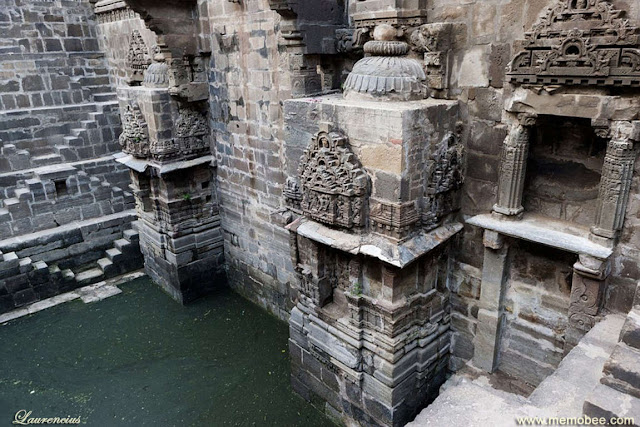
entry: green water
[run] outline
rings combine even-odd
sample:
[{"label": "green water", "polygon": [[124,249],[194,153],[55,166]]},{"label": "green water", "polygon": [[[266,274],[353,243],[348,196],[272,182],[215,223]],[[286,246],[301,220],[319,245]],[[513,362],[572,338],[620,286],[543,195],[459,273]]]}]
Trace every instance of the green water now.
[{"label": "green water", "polygon": [[121,286],[123,293],[99,302],[86,304],[76,300],[0,326],[0,425],[11,425],[17,410],[33,411],[31,417],[81,417],[83,424],[95,426],[214,426],[221,425],[328,426],[332,423],[313,407],[292,392],[289,381],[288,329],[286,325],[227,289],[184,307],[174,302],[145,277]]}]

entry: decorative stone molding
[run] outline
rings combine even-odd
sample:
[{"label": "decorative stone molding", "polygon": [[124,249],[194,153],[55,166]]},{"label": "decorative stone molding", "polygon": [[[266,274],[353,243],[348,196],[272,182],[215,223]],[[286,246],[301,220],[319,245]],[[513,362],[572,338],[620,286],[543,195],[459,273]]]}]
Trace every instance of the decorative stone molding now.
[{"label": "decorative stone molding", "polygon": [[370,218],[370,225],[372,230],[378,233],[397,239],[402,239],[407,237],[413,230],[416,223],[421,219],[416,207],[415,201],[399,204],[373,199],[371,199]]},{"label": "decorative stone molding", "polygon": [[143,85],[146,87],[154,87],[152,88],[167,87],[169,84],[169,67],[164,57],[161,46],[156,45],[152,48],[153,52],[153,61],[149,66],[144,73]]},{"label": "decorative stone molding", "polygon": [[126,65],[130,71],[129,82],[131,84],[139,83],[143,81],[143,76],[144,72],[148,67],[151,62],[151,60],[148,49],[139,31],[134,29],[131,34],[131,37],[126,58]]},{"label": "decorative stone molding", "polygon": [[522,214],[523,210],[522,202],[531,127],[535,124],[535,116],[523,114],[518,116],[518,121],[513,122],[509,133],[506,138],[503,146],[499,180],[498,187],[498,200],[493,209],[495,212],[510,216]]},{"label": "decorative stone molding", "polygon": [[436,90],[443,90],[448,88],[448,73],[449,53],[451,49],[451,37],[453,25],[449,23],[434,23],[432,24],[426,24],[416,28],[411,31],[408,37],[409,42],[413,50],[424,55],[424,62],[426,69],[427,86],[431,89]]},{"label": "decorative stone molding", "polygon": [[142,158],[146,158],[149,154],[149,137],[147,124],[138,104],[127,104],[122,114],[122,122],[123,130],[119,138],[120,144],[124,152],[130,154],[135,157]]},{"label": "decorative stone molding", "polygon": [[417,26],[426,23],[428,6],[427,0],[362,0],[349,3],[349,12],[355,24],[356,28],[372,28],[383,24],[395,26]]},{"label": "decorative stone molding", "polygon": [[336,53],[350,53],[362,50],[365,41],[369,33],[369,29],[358,28],[360,29],[337,29],[335,33]]},{"label": "decorative stone molding", "polygon": [[451,213],[459,210],[459,200],[457,193],[464,183],[463,167],[464,163],[464,147],[460,141],[459,134],[447,133],[436,150],[426,162],[426,177],[424,197],[424,206],[422,214],[422,224],[428,230],[438,227],[446,216]]},{"label": "decorative stone molding", "polygon": [[139,18],[139,16],[133,11],[129,7],[123,0],[103,0],[97,2],[95,6],[95,12],[99,24],[109,23],[129,19]]},{"label": "decorative stone molding", "polygon": [[364,46],[364,52],[370,55],[362,59],[355,64],[344,85],[344,96],[348,99],[360,98],[371,99],[386,101],[405,101],[425,98],[426,92],[424,83],[426,76],[420,63],[414,59],[404,57],[409,51],[409,45],[401,41],[396,41],[396,30],[388,25],[380,25],[373,31],[374,40],[367,42]]},{"label": "decorative stone molding", "polygon": [[640,86],[640,51],[638,47],[638,28],[621,18],[622,11],[616,10],[609,0],[558,0],[556,5],[548,10],[531,32],[526,33],[523,47],[515,56],[511,62],[507,74],[509,81],[515,84],[552,84],[602,86],[616,85],[627,86]]},{"label": "decorative stone molding", "polygon": [[318,133],[313,137],[311,145],[306,149],[300,160],[299,175],[303,195],[301,203],[301,208],[305,216],[328,225],[346,228],[362,227],[364,224],[369,185],[369,179],[365,171],[361,168],[360,163],[348,145],[346,137],[336,132],[327,133],[323,131]]}]

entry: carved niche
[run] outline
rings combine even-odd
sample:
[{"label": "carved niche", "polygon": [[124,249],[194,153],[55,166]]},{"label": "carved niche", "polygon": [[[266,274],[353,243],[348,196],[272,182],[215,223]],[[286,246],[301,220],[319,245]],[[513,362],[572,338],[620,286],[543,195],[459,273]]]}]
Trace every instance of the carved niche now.
[{"label": "carved niche", "polygon": [[146,158],[149,154],[149,140],[147,124],[141,111],[137,103],[126,105],[122,113],[122,125],[123,129],[119,138],[119,142],[124,152],[139,158]]},{"label": "carved niche", "polygon": [[422,215],[422,222],[424,227],[429,230],[437,227],[445,216],[459,209],[458,191],[464,182],[463,168],[464,160],[464,149],[457,135],[451,132],[446,134],[436,150],[430,156],[426,163],[426,178],[424,198],[425,204]]},{"label": "carved niche", "polygon": [[142,82],[144,77],[144,72],[151,63],[151,58],[147,47],[139,31],[137,30],[133,30],[126,57],[126,65],[131,72],[131,77],[130,82]]},{"label": "carved niche", "polygon": [[640,51],[638,47],[638,28],[622,18],[623,12],[617,9],[607,0],[558,0],[557,4],[548,11],[525,37],[522,49],[515,55],[506,74],[511,83],[528,84],[600,85],[640,86]]},{"label": "carved niche", "polygon": [[318,133],[313,137],[311,145],[305,150],[301,158],[298,172],[302,193],[301,209],[304,215],[314,220],[333,226],[347,228],[360,227],[364,225],[369,179],[357,158],[348,145],[346,137],[336,132],[327,133],[323,131]]}]

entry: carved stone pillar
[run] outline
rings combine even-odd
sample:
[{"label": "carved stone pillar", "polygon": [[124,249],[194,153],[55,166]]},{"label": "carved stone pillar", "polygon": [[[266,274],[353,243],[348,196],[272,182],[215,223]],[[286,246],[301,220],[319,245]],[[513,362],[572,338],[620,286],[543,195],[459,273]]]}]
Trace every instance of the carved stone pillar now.
[{"label": "carved stone pillar", "polygon": [[586,255],[579,255],[579,261],[574,264],[573,269],[572,287],[569,311],[569,324],[565,336],[565,354],[569,352],[590,329],[595,325],[604,297],[609,269],[608,260],[602,260]]},{"label": "carved stone pillar", "polygon": [[509,216],[518,215],[523,212],[522,200],[525,178],[529,146],[530,132],[531,127],[535,124],[535,117],[528,115],[520,115],[518,122],[513,124],[503,146],[502,157],[499,181],[498,198],[497,202],[494,206],[493,211]]},{"label": "carved stone pillar", "polygon": [[604,162],[599,192],[599,201],[595,224],[592,228],[593,235],[613,240],[622,228],[624,220],[636,155],[637,153],[633,142],[630,138],[631,128],[629,124],[619,123],[614,125],[616,128],[613,136],[607,145],[607,150]]},{"label": "carved stone pillar", "polygon": [[484,243],[485,247],[480,302],[476,335],[474,341],[475,351],[473,361],[475,366],[488,372],[492,372],[497,369],[500,339],[502,331],[504,306],[504,298],[507,276],[507,265],[508,249],[501,234],[487,229],[484,234]]}]

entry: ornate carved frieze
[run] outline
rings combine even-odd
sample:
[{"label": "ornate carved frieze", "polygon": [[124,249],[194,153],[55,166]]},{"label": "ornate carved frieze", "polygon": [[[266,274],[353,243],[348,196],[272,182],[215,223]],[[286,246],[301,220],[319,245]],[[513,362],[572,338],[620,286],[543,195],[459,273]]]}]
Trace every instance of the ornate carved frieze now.
[{"label": "ornate carved frieze", "polygon": [[549,10],[525,37],[522,49],[514,56],[507,73],[508,79],[514,84],[543,84],[640,86],[640,51],[638,47],[638,28],[621,17],[623,12],[614,8],[609,0],[558,0],[556,5]]},{"label": "ornate carved frieze", "polygon": [[503,145],[499,179],[498,186],[498,200],[496,204],[493,208],[494,211],[505,215],[517,215],[523,212],[522,202],[529,145],[531,127],[535,124],[535,117],[527,115],[520,115],[518,120],[513,123]]},{"label": "ornate carved frieze", "polygon": [[143,81],[143,76],[144,72],[148,67],[151,62],[149,51],[139,31],[137,30],[133,30],[126,58],[126,64],[131,73],[130,78],[131,83],[139,82]]},{"label": "ornate carved frieze", "polygon": [[127,104],[122,112],[122,124],[123,130],[119,138],[119,142],[124,152],[130,154],[135,157],[142,158],[146,158],[149,154],[149,137],[147,124],[143,115],[138,105],[134,104]]},{"label": "ornate carved frieze", "polygon": [[305,216],[328,225],[345,228],[360,227],[364,225],[367,196],[369,185],[369,178],[348,145],[346,137],[337,133],[320,132],[314,136],[311,144],[305,151],[300,161],[299,176],[302,192],[301,208]]},{"label": "ornate carved frieze", "polygon": [[127,19],[133,19],[138,17],[137,13],[131,10],[124,0],[102,0],[97,2],[95,8],[95,13],[99,24],[114,22]]},{"label": "ornate carved frieze", "polygon": [[350,53],[358,51],[361,51],[370,31],[366,28],[360,28],[358,29],[339,29],[335,31],[336,39],[336,52],[341,53]]}]

